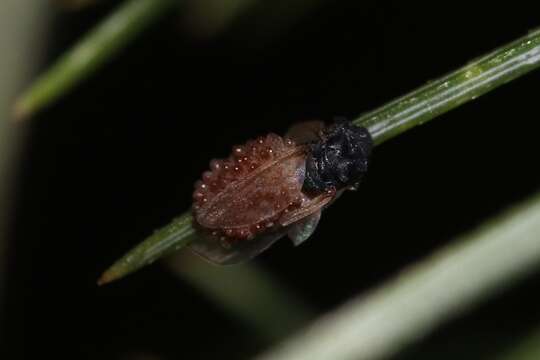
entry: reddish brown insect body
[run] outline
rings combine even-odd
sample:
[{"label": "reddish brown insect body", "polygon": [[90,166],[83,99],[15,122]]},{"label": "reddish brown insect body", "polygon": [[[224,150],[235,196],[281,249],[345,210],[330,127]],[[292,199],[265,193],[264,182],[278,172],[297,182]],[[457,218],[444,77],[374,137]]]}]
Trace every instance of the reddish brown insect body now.
[{"label": "reddish brown insect body", "polygon": [[306,147],[274,134],[270,134],[264,137],[233,148],[233,154],[226,160],[213,160],[210,165],[211,169],[203,174],[202,179],[195,184],[193,211],[196,222],[207,235],[205,240],[193,244],[194,250],[211,261],[219,263],[231,263],[251,258],[265,249],[287,232],[293,239],[302,237],[299,243],[307,238],[302,231],[305,226],[314,229],[320,217],[319,210],[333,198],[336,193],[330,192],[311,198],[302,192],[305,173]]},{"label": "reddish brown insect body", "polygon": [[302,174],[305,160],[303,147],[297,146],[290,140],[284,140],[277,135],[271,134],[265,137],[234,148],[232,157],[225,160],[211,161],[211,171],[203,174],[203,180],[197,183],[194,195],[194,206],[197,223],[206,229],[211,229],[214,236],[218,236],[230,242],[252,239],[260,233],[274,227],[284,213],[299,208],[302,202],[300,191],[302,186]]}]

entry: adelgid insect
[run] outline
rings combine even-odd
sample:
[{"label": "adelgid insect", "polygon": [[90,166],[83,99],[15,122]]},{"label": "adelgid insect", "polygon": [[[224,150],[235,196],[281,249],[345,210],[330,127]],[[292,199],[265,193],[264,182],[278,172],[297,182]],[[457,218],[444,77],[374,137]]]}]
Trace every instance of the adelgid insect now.
[{"label": "adelgid insect", "polygon": [[349,122],[340,121],[328,127],[321,122],[309,122],[296,125],[283,137],[272,134],[249,141],[241,146],[235,146],[229,158],[211,161],[210,168],[195,185],[193,209],[194,218],[202,236],[190,246],[194,251],[211,262],[219,264],[237,263],[252,258],[266,249],[285,234],[297,245],[308,239],[315,230],[321,217],[321,211],[345,190],[355,188],[366,173],[373,143],[369,132],[364,128],[355,126]]}]

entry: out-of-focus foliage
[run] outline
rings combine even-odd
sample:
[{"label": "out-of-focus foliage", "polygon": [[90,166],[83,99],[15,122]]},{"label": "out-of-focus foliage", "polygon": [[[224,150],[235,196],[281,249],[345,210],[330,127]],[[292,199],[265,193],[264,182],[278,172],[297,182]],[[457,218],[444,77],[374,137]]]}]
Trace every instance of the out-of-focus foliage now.
[{"label": "out-of-focus foliage", "polygon": [[[28,78],[38,59],[46,42],[43,36],[46,32],[48,13],[48,6],[43,1],[35,0],[3,0],[0,4],[0,23],[2,27],[0,34],[0,41],[2,54],[0,58],[0,193],[0,295],[2,295],[4,268],[4,259],[8,241],[7,236],[7,223],[11,218],[10,204],[13,192],[12,183],[16,169],[14,161],[17,157],[17,149],[23,139],[24,129],[13,124],[12,106],[16,93],[20,88],[22,82]],[[0,305],[2,300],[0,296]]]},{"label": "out-of-focus foliage", "polygon": [[66,9],[73,10],[80,10],[89,6],[94,5],[104,0],[54,0],[58,5]]},{"label": "out-of-focus foliage", "polygon": [[361,295],[326,317],[321,319],[298,336],[293,338],[259,359],[270,360],[315,360],[338,359],[373,360],[387,358],[395,354],[405,346],[423,337],[449,319],[469,309],[478,302],[535,270],[540,266],[540,193],[518,208],[513,209],[500,218],[493,219],[471,235],[453,243],[413,266],[368,295]]}]

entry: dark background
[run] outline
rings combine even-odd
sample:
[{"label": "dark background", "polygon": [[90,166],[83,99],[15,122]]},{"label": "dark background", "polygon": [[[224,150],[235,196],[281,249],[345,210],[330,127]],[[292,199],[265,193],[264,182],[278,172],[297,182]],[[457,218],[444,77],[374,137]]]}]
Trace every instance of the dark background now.
[{"label": "dark background", "polygon": [[[183,14],[170,14],[76,90],[33,120],[22,160],[16,205],[13,214],[3,345],[9,352],[7,359],[63,358],[128,359],[130,354],[147,353],[162,359],[233,359],[250,357],[269,345],[254,339],[248,326],[224,313],[207,298],[157,264],[111,286],[99,288],[94,283],[100,273],[130,247],[190,206],[192,186],[211,158],[226,156],[232,145],[270,131],[282,133],[294,122],[316,118],[330,120],[336,115],[354,117],[443,74],[496,47],[525,34],[540,23],[529,1],[512,1],[511,6],[474,2],[366,1],[329,1],[283,29],[278,16],[266,21],[262,10],[239,18],[227,30],[211,38],[193,36],[185,30]],[[298,249],[283,240],[258,258],[258,262],[322,313],[372,287],[514,203],[535,192],[539,185],[537,115],[539,72],[533,73],[376,148],[370,173],[358,193],[349,193],[325,213],[316,235]],[[538,280],[534,276],[438,330],[396,359],[441,358],[490,359],[540,323]],[[108,2],[80,13],[59,12],[51,32],[52,43],[43,70],[115,5]]]}]

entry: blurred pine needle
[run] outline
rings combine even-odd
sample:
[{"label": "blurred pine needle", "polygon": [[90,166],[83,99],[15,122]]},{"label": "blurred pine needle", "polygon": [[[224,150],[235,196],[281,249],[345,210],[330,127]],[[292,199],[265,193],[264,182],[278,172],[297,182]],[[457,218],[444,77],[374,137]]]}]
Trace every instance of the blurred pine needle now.
[{"label": "blurred pine needle", "polygon": [[[70,49],[65,52],[55,63],[40,76],[19,96],[13,108],[14,120],[23,120],[31,117],[44,108],[51,105],[103,66],[124,48],[136,39],[138,35],[171,11],[175,10],[182,5],[186,6],[186,19],[192,32],[202,36],[214,36],[228,28],[230,24],[253,9],[255,19],[259,19],[252,23],[260,26],[264,23],[275,24],[275,18],[279,17],[281,31],[324,0],[288,0],[279,7],[277,3],[268,3],[257,0],[126,0],[112,14],[99,23],[82,38]],[[72,9],[80,9],[97,2],[99,0],[56,0],[66,7]],[[277,29],[262,31],[266,34],[275,33]],[[268,11],[277,8],[277,12]]]},{"label": "blurred pine needle", "polygon": [[513,346],[513,348],[505,352],[501,356],[496,356],[494,360],[536,360],[540,359],[540,329],[537,328],[528,335],[523,339]]},{"label": "blurred pine needle", "polygon": [[168,11],[173,10],[180,0],[127,0],[108,17],[93,29],[71,49],[64,54],[24,92],[20,96],[15,104],[13,112],[15,120],[23,120],[28,118],[45,107],[52,104],[76,85],[96,71],[133,40],[150,25]]},{"label": "blurred pine needle", "polygon": [[402,273],[371,293],[359,296],[341,308],[324,317],[297,336],[258,359],[265,360],[315,360],[338,359],[372,360],[387,358],[396,353],[405,346],[424,336],[443,322],[463,312],[492,294],[540,267],[540,193],[518,208],[513,209],[499,218],[490,221],[474,233],[445,247]]},{"label": "blurred pine needle", "polygon": [[306,325],[314,316],[314,311],[291,290],[281,282],[255,263],[249,263],[223,267],[213,266],[198,257],[186,252],[179,252],[167,258],[166,263],[169,269],[178,277],[198,289],[228,314],[235,316],[251,327],[265,342],[274,342],[281,339]]},{"label": "blurred pine needle", "polygon": [[17,162],[19,155],[19,150],[24,141],[27,130],[23,127],[16,126],[10,121],[11,115],[11,105],[17,90],[38,64],[42,47],[46,40],[43,35],[48,25],[50,15],[44,2],[40,0],[2,0],[0,7],[0,23],[2,27],[0,34],[0,42],[3,54],[0,58],[0,196],[0,324],[3,317],[4,277],[7,272],[5,266],[9,259],[8,219],[13,218],[13,201]]}]

